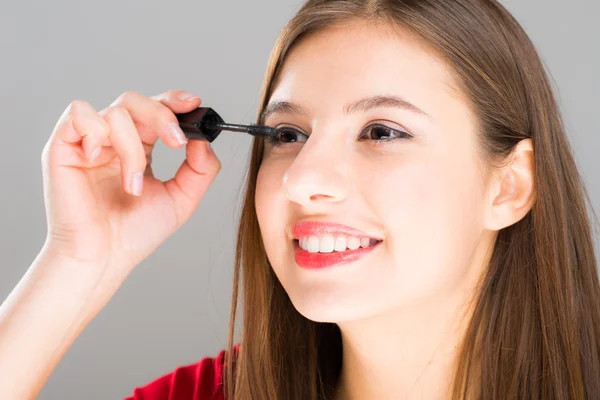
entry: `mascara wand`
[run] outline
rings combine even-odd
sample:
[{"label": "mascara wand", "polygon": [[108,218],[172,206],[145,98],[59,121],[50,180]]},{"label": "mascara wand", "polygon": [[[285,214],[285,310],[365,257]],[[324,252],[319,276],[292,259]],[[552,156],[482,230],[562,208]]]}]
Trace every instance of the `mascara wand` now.
[{"label": "mascara wand", "polygon": [[199,107],[189,112],[176,115],[179,125],[188,139],[194,139],[207,140],[212,143],[223,130],[248,133],[254,136],[275,136],[278,132],[276,128],[255,124],[248,125],[232,124],[226,123],[212,108],[206,107]]},{"label": "mascara wand", "polygon": [[274,136],[278,131],[274,128],[262,125],[253,124],[249,125],[244,125],[224,123],[216,123],[207,121],[202,124],[202,128],[211,129],[219,129],[228,131],[241,132],[245,132],[250,134],[254,136]]}]

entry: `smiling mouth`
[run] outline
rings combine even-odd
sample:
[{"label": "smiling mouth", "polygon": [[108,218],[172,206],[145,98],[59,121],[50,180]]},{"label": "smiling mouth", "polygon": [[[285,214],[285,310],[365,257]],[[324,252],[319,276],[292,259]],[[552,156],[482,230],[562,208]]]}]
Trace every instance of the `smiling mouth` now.
[{"label": "smiling mouth", "polygon": [[302,238],[304,243],[300,244],[300,239],[293,239],[294,247],[302,251],[305,251],[309,253],[321,254],[340,253],[345,253],[373,247],[377,245],[383,241],[371,238],[364,238],[360,240],[337,241],[332,243],[331,241],[323,243],[314,239]]},{"label": "smiling mouth", "polygon": [[[345,265],[352,265],[354,262],[366,257],[378,248],[382,240],[375,240],[374,244],[369,240],[364,242],[365,247],[360,246],[356,248],[356,239],[349,242],[350,247],[344,246],[344,250],[341,250],[343,242],[337,242],[337,249],[331,249],[331,241],[325,240],[322,253],[320,244],[317,252],[315,245],[315,239],[311,239],[313,242],[308,244],[309,250],[302,249],[298,239],[293,240],[294,254],[295,261],[298,266],[310,270],[319,270],[331,267]],[[304,245],[306,245],[306,238],[300,238],[305,241]]]}]

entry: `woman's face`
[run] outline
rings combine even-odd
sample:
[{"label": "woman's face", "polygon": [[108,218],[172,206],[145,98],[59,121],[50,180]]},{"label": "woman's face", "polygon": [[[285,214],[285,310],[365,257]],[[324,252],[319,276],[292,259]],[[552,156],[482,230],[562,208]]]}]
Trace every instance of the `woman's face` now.
[{"label": "woman's face", "polygon": [[[484,174],[476,147],[475,121],[465,102],[459,98],[449,71],[439,60],[407,38],[371,24],[355,24],[342,28],[331,29],[306,38],[291,51],[275,84],[270,103],[287,102],[295,107],[278,106],[263,122],[272,127],[287,127],[276,140],[277,145],[266,143],[256,187],[256,211],[268,258],[276,274],[297,310],[306,317],[315,321],[339,322],[370,317],[411,305],[447,299],[465,288],[481,271],[484,202],[485,198]],[[339,223],[364,232],[365,236],[382,240],[372,249],[357,260],[317,269],[306,268],[295,257],[297,242],[292,236],[295,223],[308,221]],[[330,252],[332,240],[339,247],[356,239],[342,240],[335,231],[331,237],[322,237],[327,231],[317,227],[316,231],[302,231],[317,237],[308,240],[310,251],[302,259],[310,259],[315,248]],[[371,99],[351,107],[347,106],[363,99]]]}]

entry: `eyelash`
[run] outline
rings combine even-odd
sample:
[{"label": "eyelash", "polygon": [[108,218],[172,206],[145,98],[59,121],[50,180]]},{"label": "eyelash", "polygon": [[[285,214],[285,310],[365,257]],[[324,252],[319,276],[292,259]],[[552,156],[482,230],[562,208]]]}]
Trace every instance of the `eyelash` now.
[{"label": "eyelash", "polygon": [[[378,140],[373,140],[377,146],[382,146],[390,143],[396,140],[406,140],[414,137],[407,132],[395,129],[380,123],[376,123],[368,126],[361,131],[361,135],[366,132],[374,128],[381,128],[387,131],[387,135],[395,135],[391,137]],[[285,127],[277,128],[278,134],[274,136],[266,137],[265,139],[267,142],[275,147],[280,147],[289,144],[294,143],[298,143],[297,141],[293,142],[281,142],[280,139],[281,133],[286,132],[294,132],[306,136],[298,130],[290,127]]]}]

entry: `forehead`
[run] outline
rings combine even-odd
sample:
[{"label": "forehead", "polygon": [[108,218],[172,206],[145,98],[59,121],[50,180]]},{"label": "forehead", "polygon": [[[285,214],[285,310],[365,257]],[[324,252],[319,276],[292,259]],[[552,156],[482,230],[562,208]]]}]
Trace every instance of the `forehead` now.
[{"label": "forehead", "polygon": [[274,84],[271,101],[283,100],[297,103],[310,110],[312,114],[335,112],[341,112],[344,105],[354,100],[368,96],[390,94],[405,98],[431,115],[436,113],[435,109],[451,100],[455,85],[449,70],[441,60],[431,51],[409,35],[380,25],[357,22],[327,29],[307,36],[294,46],[288,55]]}]

